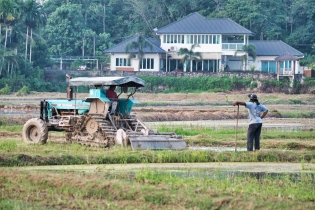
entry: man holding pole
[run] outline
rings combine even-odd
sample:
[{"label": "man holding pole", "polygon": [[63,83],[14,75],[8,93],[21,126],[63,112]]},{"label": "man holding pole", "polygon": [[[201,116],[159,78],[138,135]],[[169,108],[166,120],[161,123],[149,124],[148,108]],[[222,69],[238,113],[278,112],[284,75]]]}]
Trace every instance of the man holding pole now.
[{"label": "man holding pole", "polygon": [[[266,107],[259,103],[257,95],[253,94],[249,94],[248,96],[250,100],[249,102],[241,102],[237,101],[233,102],[233,106],[239,105],[243,105],[244,106],[248,109],[250,122],[249,123],[249,127],[247,133],[247,151],[253,151],[253,146],[254,140],[255,138],[255,150],[260,150],[260,137],[262,126],[262,119],[267,115],[268,111]],[[264,113],[260,117],[261,112]]]}]

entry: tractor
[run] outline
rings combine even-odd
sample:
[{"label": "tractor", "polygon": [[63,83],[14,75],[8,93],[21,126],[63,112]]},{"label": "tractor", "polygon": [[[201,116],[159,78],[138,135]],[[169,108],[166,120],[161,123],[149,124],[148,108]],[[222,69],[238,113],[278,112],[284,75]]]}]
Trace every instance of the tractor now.
[{"label": "tractor", "polygon": [[[124,147],[131,146],[132,149],[186,149],[186,144],[182,137],[172,132],[161,132],[150,130],[137,116],[130,114],[134,105],[140,103],[134,97],[135,92],[145,85],[145,81],[139,78],[130,76],[124,77],[82,77],[72,78],[67,74],[68,87],[67,88],[67,98],[63,100],[51,99],[40,101],[40,117],[30,119],[23,125],[22,135],[23,141],[29,143],[40,143],[45,144],[48,139],[48,131],[61,131],[65,132],[65,138],[67,142],[89,146],[106,147],[110,147],[114,145],[120,145]],[[84,86],[89,88],[89,95],[83,99],[76,99],[78,90],[74,93],[74,89],[80,86]],[[115,100],[106,96],[106,89],[111,86],[119,87],[115,91],[120,92]],[[121,97],[124,92],[125,98]]]}]

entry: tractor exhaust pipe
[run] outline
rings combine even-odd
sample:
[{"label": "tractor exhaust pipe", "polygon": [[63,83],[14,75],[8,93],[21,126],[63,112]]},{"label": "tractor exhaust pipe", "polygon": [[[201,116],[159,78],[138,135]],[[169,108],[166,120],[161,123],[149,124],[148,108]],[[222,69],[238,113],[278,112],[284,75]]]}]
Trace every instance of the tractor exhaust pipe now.
[{"label": "tractor exhaust pipe", "polygon": [[[67,100],[70,101],[73,99],[73,88],[70,86],[68,86],[67,89]],[[67,74],[66,75],[67,81],[68,83],[71,78],[71,76]]]}]

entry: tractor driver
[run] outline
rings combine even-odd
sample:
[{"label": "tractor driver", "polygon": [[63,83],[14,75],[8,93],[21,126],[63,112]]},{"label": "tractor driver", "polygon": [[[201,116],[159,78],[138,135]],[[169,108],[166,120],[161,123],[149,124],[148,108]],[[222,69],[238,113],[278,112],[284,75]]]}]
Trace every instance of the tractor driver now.
[{"label": "tractor driver", "polygon": [[116,86],[114,85],[110,85],[109,89],[107,91],[106,89],[106,94],[107,98],[108,98],[112,101],[113,101],[110,106],[109,108],[110,112],[110,114],[113,114],[116,110],[116,108],[118,104],[117,105],[118,101],[118,97],[116,91],[115,93]]},{"label": "tractor driver", "polygon": [[107,91],[106,89],[106,94],[107,98],[111,99],[112,100],[117,100],[118,98],[117,93],[115,91],[116,87],[115,85],[111,85]]}]

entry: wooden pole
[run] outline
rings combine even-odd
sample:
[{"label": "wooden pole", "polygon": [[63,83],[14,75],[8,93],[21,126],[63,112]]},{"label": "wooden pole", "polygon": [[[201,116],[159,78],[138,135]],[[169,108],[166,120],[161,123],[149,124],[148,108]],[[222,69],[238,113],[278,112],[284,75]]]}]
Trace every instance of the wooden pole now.
[{"label": "wooden pole", "polygon": [[236,123],[235,136],[235,153],[237,150],[237,137],[238,125],[239,111],[239,105],[236,106],[238,106],[237,111]]}]

